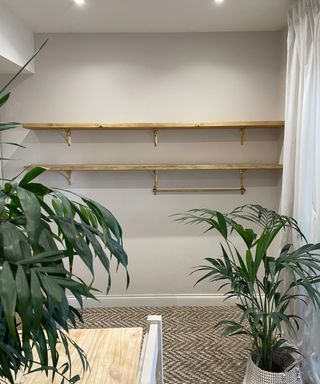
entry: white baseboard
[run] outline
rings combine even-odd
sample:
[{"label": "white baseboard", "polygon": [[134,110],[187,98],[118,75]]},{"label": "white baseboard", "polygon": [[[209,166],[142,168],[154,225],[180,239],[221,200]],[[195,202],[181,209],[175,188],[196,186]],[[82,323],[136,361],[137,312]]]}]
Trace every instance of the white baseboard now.
[{"label": "white baseboard", "polygon": [[[174,295],[167,294],[163,295],[96,295],[99,301],[95,301],[91,299],[84,300],[84,307],[88,308],[109,307],[140,307],[144,306],[148,307],[159,306],[227,306],[234,305],[237,301],[232,299],[224,301],[224,296],[220,294],[186,294]],[[69,303],[74,306],[78,306],[76,300],[72,297],[69,298]]]}]

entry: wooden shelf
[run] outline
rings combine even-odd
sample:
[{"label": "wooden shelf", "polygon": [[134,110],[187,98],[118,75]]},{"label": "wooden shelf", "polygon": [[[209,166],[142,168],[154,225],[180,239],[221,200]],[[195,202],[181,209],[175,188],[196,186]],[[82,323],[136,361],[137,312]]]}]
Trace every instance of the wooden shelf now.
[{"label": "wooden shelf", "polygon": [[24,123],[22,127],[32,130],[62,130],[66,129],[77,130],[145,130],[157,128],[158,129],[193,129],[197,128],[202,129],[219,129],[260,128],[284,128],[284,121],[247,121],[237,122],[232,122],[180,122],[158,123],[145,122],[139,123]]},{"label": "wooden shelf", "polygon": [[[246,189],[244,185],[244,176],[247,170],[279,170],[283,168],[282,164],[270,163],[211,163],[209,164],[32,164],[24,168],[27,169],[31,169],[39,166],[45,168],[49,171],[57,172],[63,175],[71,185],[71,180],[72,172],[85,171],[153,171],[153,188],[152,190],[155,196],[159,193],[197,193],[220,192],[239,192],[244,195]],[[240,181],[240,186],[232,188],[158,188],[158,175],[160,171],[186,171],[188,170],[228,170],[239,171]]]},{"label": "wooden shelf", "polygon": [[23,123],[23,128],[31,130],[64,130],[66,134],[66,140],[69,146],[71,143],[71,134],[72,130],[153,130],[154,136],[154,144],[157,145],[158,141],[158,131],[161,130],[197,129],[240,129],[240,140],[242,145],[244,140],[245,129],[250,128],[284,128],[284,121],[244,121],[238,122],[234,121],[232,122],[178,122],[156,123],[147,122],[135,123]]},{"label": "wooden shelf", "polygon": [[282,169],[282,164],[266,163],[268,164],[260,163],[212,163],[210,164],[32,164],[26,167],[28,169],[33,168],[38,166],[46,168],[50,171],[62,172],[65,171],[166,171],[175,170],[179,171],[186,170],[247,170],[254,169],[258,170],[275,169]]}]

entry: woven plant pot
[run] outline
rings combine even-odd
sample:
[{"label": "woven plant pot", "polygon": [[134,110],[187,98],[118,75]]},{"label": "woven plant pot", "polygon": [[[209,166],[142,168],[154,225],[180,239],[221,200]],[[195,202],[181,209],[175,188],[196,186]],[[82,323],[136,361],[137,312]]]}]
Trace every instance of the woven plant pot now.
[{"label": "woven plant pot", "polygon": [[290,370],[288,372],[276,373],[265,371],[259,368],[253,361],[251,357],[250,357],[247,365],[246,374],[244,379],[243,384],[302,384],[303,382],[301,376],[300,368],[297,365]]}]

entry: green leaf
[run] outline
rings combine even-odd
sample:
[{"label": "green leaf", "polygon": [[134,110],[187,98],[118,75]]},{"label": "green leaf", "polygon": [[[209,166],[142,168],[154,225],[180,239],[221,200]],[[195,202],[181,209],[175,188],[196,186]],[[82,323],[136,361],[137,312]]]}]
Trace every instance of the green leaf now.
[{"label": "green leaf", "polygon": [[255,258],[254,265],[255,271],[258,271],[259,268],[261,263],[266,256],[266,253],[268,248],[270,244],[270,236],[269,238],[268,234],[264,234],[257,240],[256,247]]},{"label": "green leaf", "polygon": [[[9,365],[9,361],[6,357],[1,359],[1,363],[0,372],[2,377],[4,377],[9,380],[10,384],[15,384],[15,382],[12,371],[11,370],[11,366]],[[5,344],[1,342],[0,345],[4,350],[8,347],[7,344]],[[14,357],[12,357],[10,362],[14,361]]]},{"label": "green leaf", "polygon": [[234,335],[234,334],[239,332],[240,331],[246,334],[248,333],[246,331],[241,324],[236,324],[235,322],[235,324],[227,326],[224,330],[222,334],[223,336],[227,336]]},{"label": "green leaf", "polygon": [[122,245],[117,242],[110,237],[105,237],[105,244],[110,251],[112,255],[114,255],[117,259],[119,263],[126,267],[128,266],[128,257]]},{"label": "green leaf", "polygon": [[64,211],[63,206],[61,202],[58,198],[54,197],[52,199],[52,205],[53,209],[55,212],[57,216],[63,217],[64,215]]},{"label": "green leaf", "polygon": [[250,279],[250,275],[242,258],[240,254],[236,248],[236,253],[240,266],[241,270],[241,274],[244,276],[245,280],[251,281]]},{"label": "green leaf", "polygon": [[2,252],[2,257],[6,260],[10,262],[17,262],[27,258],[31,257],[31,253],[30,244],[26,236],[14,225],[9,222],[2,222],[0,225],[0,245]]},{"label": "green leaf", "polygon": [[65,216],[71,219],[75,218],[74,217],[74,215],[71,202],[69,200],[66,196],[58,191],[54,191],[55,195],[57,196],[60,201],[62,206],[62,210],[60,214],[61,216]]},{"label": "green leaf", "polygon": [[8,92],[8,93],[1,97],[0,98],[0,108],[7,102],[10,96],[10,92]]},{"label": "green leaf", "polygon": [[105,233],[105,237],[108,238],[110,237],[108,232],[110,228],[112,233],[113,233],[117,240],[121,242],[122,234],[122,230],[119,223],[111,212],[100,204],[94,201],[89,199],[83,198],[82,200],[88,205],[100,220],[100,224],[102,227]]},{"label": "green leaf", "polygon": [[39,176],[46,171],[46,168],[40,167],[34,167],[26,173],[19,183],[19,185],[20,187],[25,188],[27,184],[28,184],[37,177]]},{"label": "green leaf", "polygon": [[40,221],[39,232],[39,237],[38,242],[39,248],[41,251],[48,252],[52,251],[56,252],[58,249],[56,242],[56,239],[57,241],[55,234],[51,231],[52,227],[47,223],[43,220]]},{"label": "green leaf", "polygon": [[228,219],[228,222],[231,226],[240,236],[244,241],[248,248],[251,248],[253,242],[256,237],[256,235],[252,229],[245,229],[241,224],[237,223],[233,220]]},{"label": "green leaf", "polygon": [[26,229],[31,242],[34,248],[38,251],[38,242],[40,231],[41,208],[36,195],[20,187],[17,187],[17,195],[19,199],[26,218]]},{"label": "green leaf", "polygon": [[48,366],[48,350],[47,343],[46,339],[49,338],[47,337],[42,329],[39,329],[36,335],[35,342],[36,349],[41,363],[42,367],[44,367]]},{"label": "green leaf", "polygon": [[28,282],[23,268],[19,265],[17,269],[15,281],[16,283],[17,298],[19,306],[21,310],[20,314],[24,314],[27,309],[29,305],[30,294],[30,290]]},{"label": "green leaf", "polygon": [[85,235],[92,246],[96,255],[97,255],[99,259],[103,265],[106,271],[109,273],[110,267],[110,263],[108,258],[101,246],[101,245],[94,235],[90,230],[90,227],[83,225],[78,224],[78,226],[83,233]]},{"label": "green leaf", "polygon": [[25,149],[26,147],[20,144],[12,142],[6,142],[0,141],[0,144],[5,145],[9,145],[14,146]]},{"label": "green leaf", "polygon": [[9,331],[11,335],[15,340],[17,332],[15,326],[15,322],[14,317],[17,297],[17,293],[14,279],[9,263],[5,261],[2,266],[2,269],[0,273],[0,291],[1,303],[3,307],[4,314],[8,325]]},{"label": "green leaf", "polygon": [[20,124],[15,122],[1,123],[0,121],[0,131],[3,131],[17,128]]},{"label": "green leaf", "polygon": [[62,250],[52,250],[54,251],[49,251],[40,253],[36,256],[32,256],[18,262],[20,263],[17,264],[24,266],[30,265],[34,265],[39,263],[43,264],[48,263],[53,263],[53,262],[62,260],[65,256],[65,252]]},{"label": "green leaf", "polygon": [[218,228],[217,228],[224,238],[227,239],[228,235],[228,233],[226,221],[223,215],[219,212],[217,212],[216,215],[217,215],[218,223],[219,224]]},{"label": "green leaf", "polygon": [[42,316],[43,301],[43,296],[41,291],[41,287],[38,276],[37,276],[36,272],[31,269],[30,273],[31,277],[31,300],[33,311],[33,319],[34,327],[37,328],[39,327]]},{"label": "green leaf", "polygon": [[65,295],[65,293],[64,289],[62,289],[60,285],[56,283],[55,279],[45,275],[41,273],[39,273],[40,280],[42,285],[42,287],[47,296],[53,299],[54,300],[58,303],[62,301]]},{"label": "green leaf", "polygon": [[80,376],[78,375],[73,376],[70,380],[70,383],[73,384],[78,383],[76,382],[80,381]]},{"label": "green leaf", "polygon": [[92,274],[93,274],[93,258],[92,253],[89,247],[84,240],[78,230],[77,231],[73,221],[69,218],[65,217],[55,217],[55,220],[59,226],[65,237],[72,246],[75,251],[81,258]]},{"label": "green leaf", "polygon": [[270,261],[269,263],[268,261],[268,265],[272,280],[276,279],[275,278],[277,267],[277,263],[274,261]]},{"label": "green leaf", "polygon": [[58,364],[59,360],[59,354],[57,350],[58,337],[58,333],[56,329],[52,330],[54,331],[48,333],[48,342],[50,350],[52,362],[52,364],[55,368]]},{"label": "green leaf", "polygon": [[249,249],[246,252],[246,261],[247,269],[250,281],[253,283],[255,280],[256,276],[256,272],[254,268],[254,264],[251,252]]}]

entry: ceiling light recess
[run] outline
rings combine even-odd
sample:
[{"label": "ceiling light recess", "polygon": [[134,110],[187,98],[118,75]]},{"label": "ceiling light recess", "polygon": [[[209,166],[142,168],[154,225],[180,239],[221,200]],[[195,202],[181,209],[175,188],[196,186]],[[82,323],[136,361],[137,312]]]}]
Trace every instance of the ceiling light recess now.
[{"label": "ceiling light recess", "polygon": [[85,0],[74,0],[75,4],[79,6],[83,6],[85,4]]},{"label": "ceiling light recess", "polygon": [[225,1],[223,0],[215,0],[215,3],[217,4],[221,4]]}]

